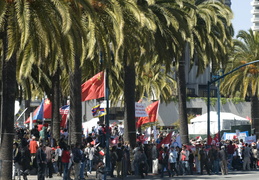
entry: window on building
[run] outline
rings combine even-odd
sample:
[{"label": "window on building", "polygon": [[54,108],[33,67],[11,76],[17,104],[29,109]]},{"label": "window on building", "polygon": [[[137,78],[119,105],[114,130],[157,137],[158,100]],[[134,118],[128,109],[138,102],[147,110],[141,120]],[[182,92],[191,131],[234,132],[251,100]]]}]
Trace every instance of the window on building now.
[{"label": "window on building", "polygon": [[197,97],[197,95],[195,93],[195,89],[193,88],[187,88],[187,96],[192,97]]},{"label": "window on building", "polygon": [[201,115],[202,113],[202,108],[187,108],[187,114],[197,115]]},{"label": "window on building", "polygon": [[[210,89],[210,97],[217,97],[217,90],[215,89]],[[202,93],[202,97],[207,97],[208,96],[207,91],[208,90],[203,90]]]},{"label": "window on building", "polygon": [[124,109],[119,107],[112,107],[108,110],[110,110],[109,113],[109,118],[112,120],[123,120],[124,118]]}]

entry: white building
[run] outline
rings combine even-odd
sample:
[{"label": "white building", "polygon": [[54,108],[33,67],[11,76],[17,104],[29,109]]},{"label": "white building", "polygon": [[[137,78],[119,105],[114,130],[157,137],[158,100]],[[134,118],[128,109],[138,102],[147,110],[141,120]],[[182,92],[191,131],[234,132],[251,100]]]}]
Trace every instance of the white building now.
[{"label": "white building", "polygon": [[259,0],[254,0],[251,2],[252,8],[251,12],[252,14],[253,15],[251,20],[253,24],[251,28],[253,31],[259,31]]}]

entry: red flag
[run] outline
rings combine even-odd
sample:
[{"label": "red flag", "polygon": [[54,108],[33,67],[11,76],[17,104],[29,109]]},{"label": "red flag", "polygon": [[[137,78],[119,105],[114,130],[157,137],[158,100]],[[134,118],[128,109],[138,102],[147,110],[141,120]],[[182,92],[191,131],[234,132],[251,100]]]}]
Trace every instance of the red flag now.
[{"label": "red flag", "polygon": [[159,104],[159,101],[157,101],[151,104],[145,109],[148,115],[148,117],[140,117],[138,121],[136,122],[136,126],[137,128],[141,126],[143,124],[151,122],[156,122],[157,120],[157,116]]},{"label": "red flag", "polygon": [[157,149],[159,149],[160,148],[162,144],[170,144],[171,143],[172,135],[173,132],[171,131],[161,142],[157,145]]},{"label": "red flag", "polygon": [[138,128],[142,125],[146,123],[147,123],[151,122],[149,121],[149,117],[140,117],[136,123],[136,128]]},{"label": "red flag", "polygon": [[44,111],[43,109],[44,113],[44,118],[47,119],[51,119],[52,117],[52,104],[50,100],[49,99],[45,99],[44,104]]},{"label": "red flag", "polygon": [[207,140],[207,145],[211,145],[212,141],[212,139],[210,135],[209,138]]},{"label": "red flag", "polygon": [[81,89],[82,93],[81,95],[82,97],[82,101],[85,101],[94,99],[98,99],[102,97],[104,97],[104,72],[102,71],[94,76],[90,79],[81,85]]}]

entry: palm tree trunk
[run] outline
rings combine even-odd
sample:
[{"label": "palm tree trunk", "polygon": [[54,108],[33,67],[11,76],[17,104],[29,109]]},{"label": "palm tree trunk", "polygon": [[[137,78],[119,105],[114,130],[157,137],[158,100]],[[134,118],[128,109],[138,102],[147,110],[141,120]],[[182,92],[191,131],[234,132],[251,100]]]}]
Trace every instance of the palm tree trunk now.
[{"label": "palm tree trunk", "polygon": [[52,101],[52,124],[53,138],[57,141],[59,140],[60,136],[60,116],[59,109],[61,105],[60,84],[60,70],[58,69],[54,75],[52,79],[53,94]]},{"label": "palm tree trunk", "polygon": [[125,116],[124,125],[124,141],[130,142],[129,143],[131,147],[135,147],[136,143],[136,135],[135,116],[135,78],[136,74],[135,73],[135,69],[134,64],[130,65],[127,62],[127,55],[124,55],[124,105],[125,111],[124,118]]},{"label": "palm tree trunk", "polygon": [[258,139],[259,137],[259,109],[258,111],[259,107],[259,103],[258,96],[256,95],[254,96],[252,96],[251,99],[251,114],[252,124],[252,128],[255,128],[255,134]]},{"label": "palm tree trunk", "polygon": [[186,96],[186,89],[185,70],[185,57],[184,52],[181,60],[180,60],[177,72],[177,84],[178,98],[179,114],[180,126],[180,130],[181,142],[185,144],[189,143],[188,132],[188,122],[187,115]]},{"label": "palm tree trunk", "polygon": [[14,55],[8,60],[6,60],[6,58],[8,50],[7,27],[5,27],[5,34],[3,38],[3,49],[4,55],[3,53],[2,68],[2,93],[1,110],[2,114],[1,121],[2,119],[1,130],[2,128],[1,135],[0,157],[1,165],[1,179],[3,180],[12,179],[12,147],[14,136],[14,111],[16,84],[16,55]]},{"label": "palm tree trunk", "polygon": [[70,75],[70,107],[69,122],[70,130],[69,135],[71,139],[71,144],[81,143],[82,131],[82,113],[81,94],[81,75],[80,62],[80,58],[76,56],[74,60],[74,69],[71,70]]}]

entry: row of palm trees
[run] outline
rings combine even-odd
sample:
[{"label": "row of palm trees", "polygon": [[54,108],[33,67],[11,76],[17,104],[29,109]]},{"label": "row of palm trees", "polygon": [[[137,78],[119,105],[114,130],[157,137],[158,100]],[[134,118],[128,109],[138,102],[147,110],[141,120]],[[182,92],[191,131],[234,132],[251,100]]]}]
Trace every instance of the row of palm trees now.
[{"label": "row of palm trees", "polygon": [[[12,153],[11,149],[14,135],[13,123],[14,115],[14,101],[19,94],[26,100],[36,97],[42,97],[46,94],[53,103],[53,135],[55,139],[59,139],[59,109],[62,100],[69,95],[70,101],[71,142],[75,143],[81,141],[81,125],[82,119],[81,96],[81,83],[101,70],[109,69],[109,75],[110,99],[115,103],[123,97],[125,112],[125,140],[129,141],[133,147],[135,143],[135,102],[145,96],[149,98],[155,96],[163,101],[167,102],[177,93],[179,102],[180,132],[183,144],[188,142],[186,103],[185,62],[189,56],[191,62],[200,65],[197,74],[202,73],[211,63],[213,72],[225,66],[228,58],[229,49],[232,45],[233,29],[231,23],[232,11],[221,2],[202,0],[155,0],[151,1],[143,0],[6,0],[0,2],[0,30],[2,66],[1,87],[2,92],[1,101],[1,137],[0,158],[2,162],[1,179],[11,179],[12,160]],[[176,75],[174,79],[172,74]]]}]

